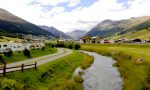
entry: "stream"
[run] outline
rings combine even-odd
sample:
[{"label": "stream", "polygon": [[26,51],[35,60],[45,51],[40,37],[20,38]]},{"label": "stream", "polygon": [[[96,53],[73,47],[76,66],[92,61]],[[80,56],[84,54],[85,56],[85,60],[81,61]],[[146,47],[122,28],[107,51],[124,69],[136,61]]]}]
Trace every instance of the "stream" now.
[{"label": "stream", "polygon": [[112,65],[116,62],[111,57],[103,56],[99,54],[93,52],[81,51],[88,54],[94,56],[94,63],[90,66],[92,67],[90,67],[84,71],[83,80],[84,78],[83,87],[84,85],[84,90],[122,90],[122,80],[120,76],[120,74],[117,69],[117,68]]}]

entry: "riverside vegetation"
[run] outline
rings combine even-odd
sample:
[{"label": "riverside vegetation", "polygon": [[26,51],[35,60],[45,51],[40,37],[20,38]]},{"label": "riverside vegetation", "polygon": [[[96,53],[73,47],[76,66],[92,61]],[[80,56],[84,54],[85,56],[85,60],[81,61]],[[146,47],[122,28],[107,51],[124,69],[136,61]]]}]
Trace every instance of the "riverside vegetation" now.
[{"label": "riverside vegetation", "polygon": [[0,64],[3,64],[4,62],[8,63],[15,62],[28,59],[42,56],[55,53],[56,51],[57,53],[57,49],[53,47],[54,46],[50,44],[46,44],[45,47],[44,47],[40,49],[35,49],[28,51],[30,50],[25,49],[24,51],[20,51],[11,53],[11,55],[9,54],[8,56],[6,52],[6,54],[4,53],[5,54],[0,54]]},{"label": "riverside vegetation", "polygon": [[73,53],[69,55],[62,58],[56,60],[43,65],[39,66],[37,70],[35,69],[30,69],[23,72],[15,72],[6,74],[6,76],[5,77],[1,75],[0,82],[0,90],[37,90],[82,90],[83,88],[82,84],[82,80],[81,78],[73,77],[73,73],[76,68],[80,66],[82,67],[86,67],[86,68],[91,65],[87,65],[92,63],[88,63],[93,61],[93,57],[86,55],[88,54],[81,53],[77,51],[73,51]]},{"label": "riverside vegetation", "polygon": [[130,45],[112,44],[113,45],[109,44],[92,44],[84,45],[84,43],[81,47],[82,50],[85,50],[99,53],[100,54],[113,57],[117,62],[114,66],[117,66],[119,71],[120,71],[121,75],[121,76],[123,79],[123,90],[150,90],[150,46],[148,45]]}]

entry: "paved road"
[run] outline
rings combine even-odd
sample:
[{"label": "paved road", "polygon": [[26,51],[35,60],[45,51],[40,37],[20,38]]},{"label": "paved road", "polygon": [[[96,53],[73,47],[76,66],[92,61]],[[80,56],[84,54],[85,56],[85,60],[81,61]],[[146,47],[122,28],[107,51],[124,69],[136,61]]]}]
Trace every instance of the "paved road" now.
[{"label": "paved road", "polygon": [[122,80],[118,71],[117,68],[112,66],[115,62],[115,60],[113,60],[113,59],[109,57],[103,56],[99,54],[92,52],[82,51],[90,55],[94,56],[94,62],[91,66],[91,67],[85,70],[84,73],[83,77],[84,79],[83,86],[84,84],[84,90],[122,90]]},{"label": "paved road", "polygon": [[[22,64],[28,64],[37,62],[37,66],[44,64],[57,59],[63,57],[72,53],[72,50],[62,48],[58,48],[58,52],[54,54],[44,56],[36,58],[26,60],[12,63],[6,65],[8,66],[5,67],[9,67],[20,66]],[[16,70],[20,70],[21,68],[22,67],[19,68],[7,69],[6,72],[15,71]],[[33,66],[29,66],[24,69],[28,68],[35,67]],[[0,73],[3,73],[2,69],[1,71],[0,69]]]}]

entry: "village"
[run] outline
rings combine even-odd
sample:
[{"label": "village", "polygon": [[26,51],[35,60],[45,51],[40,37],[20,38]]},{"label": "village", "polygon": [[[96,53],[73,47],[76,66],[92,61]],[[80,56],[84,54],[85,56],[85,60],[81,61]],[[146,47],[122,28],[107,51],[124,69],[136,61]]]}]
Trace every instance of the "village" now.
[{"label": "village", "polygon": [[102,44],[111,44],[118,43],[131,44],[150,44],[150,40],[146,40],[136,39],[129,39],[125,38],[115,39],[111,39],[105,38],[107,39],[103,38],[105,39],[98,37],[100,36],[91,37],[93,36],[83,36],[80,40],[81,43],[88,44],[99,44],[97,43]]},{"label": "village", "polygon": [[41,48],[45,46],[45,41],[46,43],[47,38],[42,36],[27,35],[25,35],[23,40],[15,41],[1,42],[0,43],[0,53],[8,52],[8,51],[12,50],[13,52],[18,51],[23,51],[24,49],[28,49],[29,50]]},{"label": "village", "polygon": [[98,36],[93,36],[95,37],[89,36],[84,36],[80,38],[80,40],[67,39],[59,38],[53,38],[49,39],[43,36],[26,35],[25,36],[24,34],[24,39],[23,39],[19,41],[14,41],[4,42],[0,42],[0,53],[8,52],[8,51],[12,50],[13,52],[18,51],[24,51],[22,50],[27,49],[29,50],[41,48],[45,46],[45,43],[52,41],[55,41],[56,43],[63,42],[73,42],[81,44],[113,44],[117,43],[120,44],[118,43],[122,44],[120,43],[129,44],[150,44],[150,40],[133,39],[121,38],[123,39],[109,39],[105,38],[107,39],[104,38],[104,39]]}]

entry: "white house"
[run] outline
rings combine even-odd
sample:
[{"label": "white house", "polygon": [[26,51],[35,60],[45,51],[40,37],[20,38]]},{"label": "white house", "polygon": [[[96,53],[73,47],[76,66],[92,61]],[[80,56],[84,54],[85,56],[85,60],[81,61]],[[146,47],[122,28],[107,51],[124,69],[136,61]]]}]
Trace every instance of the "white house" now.
[{"label": "white house", "polygon": [[9,51],[11,48],[11,44],[7,42],[0,42],[0,53],[3,53]]}]

